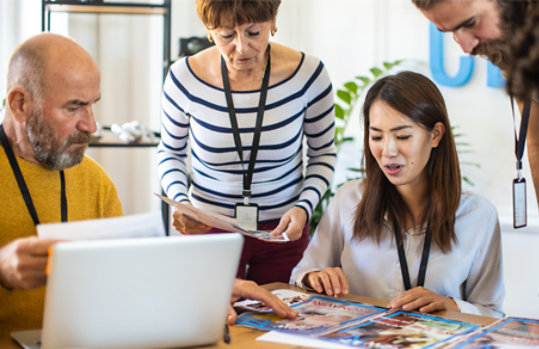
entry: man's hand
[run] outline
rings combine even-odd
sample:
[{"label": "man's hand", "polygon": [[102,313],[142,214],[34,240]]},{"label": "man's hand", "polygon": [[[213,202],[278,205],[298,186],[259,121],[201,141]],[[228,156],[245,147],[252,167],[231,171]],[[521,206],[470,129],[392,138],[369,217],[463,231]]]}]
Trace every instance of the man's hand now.
[{"label": "man's hand", "polygon": [[304,285],[313,289],[320,294],[324,292],[329,296],[336,296],[338,297],[349,293],[349,285],[346,276],[340,267],[332,268],[328,267],[321,271],[307,273],[303,280]]},{"label": "man's hand", "polygon": [[[234,283],[232,298],[231,303],[232,304],[241,298],[247,298],[262,301],[267,306],[273,309],[274,313],[280,317],[292,319],[296,317],[298,313],[284,303],[276,296],[272,293],[264,288],[258,286],[255,282],[246,280],[236,279]],[[232,306],[229,307],[229,312],[227,322],[231,325],[235,323],[237,319],[237,315]]]},{"label": "man's hand", "polygon": [[448,310],[458,312],[459,310],[455,301],[450,297],[437,294],[432,291],[422,287],[417,287],[404,292],[397,296],[389,303],[388,308],[393,309],[401,309],[407,311],[417,311],[427,313],[443,310]]},{"label": "man's hand", "polygon": [[287,236],[290,241],[294,241],[301,238],[304,227],[307,222],[307,215],[305,211],[301,208],[297,207],[291,207],[283,216],[280,221],[278,226],[269,234],[274,235],[280,235],[284,232]]},{"label": "man's hand", "polygon": [[[191,219],[182,213],[178,209],[172,213],[173,219],[172,223],[175,229],[181,233],[189,235],[204,234],[213,228],[197,221]],[[184,204],[191,205],[191,204],[187,202],[183,202]]]},{"label": "man's hand", "polygon": [[58,241],[56,240],[42,240],[35,236],[17,239],[6,245],[0,249],[0,284],[7,288],[22,289],[28,289],[37,288],[45,285],[46,281],[46,276],[45,272],[48,256],[48,248]]}]

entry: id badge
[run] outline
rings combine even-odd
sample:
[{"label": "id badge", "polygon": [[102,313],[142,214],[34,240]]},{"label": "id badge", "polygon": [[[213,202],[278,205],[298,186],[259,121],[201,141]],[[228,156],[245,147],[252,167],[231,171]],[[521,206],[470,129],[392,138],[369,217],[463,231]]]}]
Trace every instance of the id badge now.
[{"label": "id badge", "polygon": [[517,178],[513,180],[513,224],[514,228],[519,228],[527,226],[527,214],[526,191],[526,182],[524,178]]},{"label": "id badge", "polygon": [[249,205],[241,204],[236,204],[235,209],[235,217],[238,223],[243,229],[247,230],[256,231],[258,227],[258,206],[255,204],[247,204]]}]

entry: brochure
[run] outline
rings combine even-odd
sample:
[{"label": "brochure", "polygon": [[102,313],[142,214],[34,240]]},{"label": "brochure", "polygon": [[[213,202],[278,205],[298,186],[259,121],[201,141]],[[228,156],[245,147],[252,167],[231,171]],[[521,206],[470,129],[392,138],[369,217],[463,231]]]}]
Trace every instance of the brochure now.
[{"label": "brochure", "polygon": [[254,301],[250,303],[234,304],[246,310],[251,303],[251,310],[257,311],[241,314],[236,324],[269,332],[258,339],[281,343],[296,344],[301,340],[309,340],[310,345],[314,347],[339,347],[348,346],[366,348],[434,348],[448,345],[458,341],[466,335],[480,329],[481,326],[419,313],[388,309],[320,295],[309,295],[301,292],[282,290],[273,291],[282,299],[288,299],[290,306],[300,313],[296,319],[283,319],[260,308]]},{"label": "brochure", "polygon": [[283,319],[273,314],[247,313],[241,315],[238,319],[236,324],[244,326],[251,327],[266,331],[274,330],[296,334],[304,335],[321,334],[343,327],[352,322],[355,322],[371,315],[386,311],[387,309],[339,299],[324,296],[314,295],[302,302],[292,305],[292,306],[299,314],[296,319]]},{"label": "brochure", "polygon": [[539,320],[526,318],[510,317],[506,317],[465,337],[454,345],[452,348],[533,348],[539,347]]},{"label": "brochure", "polygon": [[191,219],[205,224],[212,227],[225,231],[234,232],[238,232],[244,235],[262,240],[278,242],[283,242],[288,241],[288,237],[284,233],[281,235],[270,235],[268,231],[255,230],[255,231],[243,229],[235,219],[209,211],[204,211],[191,205],[183,204],[161,195],[153,193],[166,203],[174,207],[183,214]]},{"label": "brochure", "polygon": [[477,330],[479,326],[458,321],[450,320],[424,314],[401,311],[388,312],[375,318],[321,335],[320,339],[331,341],[352,346],[390,348],[415,348],[419,347],[432,348],[444,346],[460,338],[461,335]]},{"label": "brochure", "polygon": [[[306,300],[311,296],[307,293],[286,289],[279,289],[271,292],[289,306],[293,306]],[[241,310],[262,313],[271,313],[273,310],[262,302],[257,300],[246,299],[246,300],[236,302],[233,306]]]}]

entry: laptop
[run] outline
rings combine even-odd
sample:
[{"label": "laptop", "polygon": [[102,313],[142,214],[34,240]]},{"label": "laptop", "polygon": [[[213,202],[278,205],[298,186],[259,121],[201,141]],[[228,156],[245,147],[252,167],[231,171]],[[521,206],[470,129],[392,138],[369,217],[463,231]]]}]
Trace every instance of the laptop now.
[{"label": "laptop", "polygon": [[[222,337],[243,240],[239,233],[209,235],[64,242],[54,245],[47,284],[43,328],[41,332],[41,348],[165,348],[201,345],[216,343]],[[28,348],[35,348],[37,332],[24,331],[12,334],[13,338]]]}]

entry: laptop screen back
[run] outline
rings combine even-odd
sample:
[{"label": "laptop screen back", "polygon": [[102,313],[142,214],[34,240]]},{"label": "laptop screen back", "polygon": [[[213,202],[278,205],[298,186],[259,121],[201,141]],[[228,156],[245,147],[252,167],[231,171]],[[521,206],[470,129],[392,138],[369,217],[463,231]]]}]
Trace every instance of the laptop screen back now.
[{"label": "laptop screen back", "polygon": [[243,239],[240,234],[219,234],[199,236],[92,241],[80,241],[57,244],[54,248],[47,285],[42,340],[43,348],[83,347],[147,348],[190,346],[214,343],[221,338],[226,318]]}]

